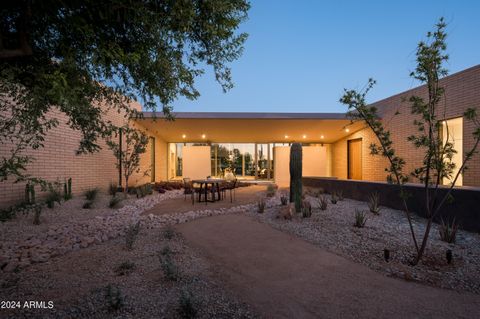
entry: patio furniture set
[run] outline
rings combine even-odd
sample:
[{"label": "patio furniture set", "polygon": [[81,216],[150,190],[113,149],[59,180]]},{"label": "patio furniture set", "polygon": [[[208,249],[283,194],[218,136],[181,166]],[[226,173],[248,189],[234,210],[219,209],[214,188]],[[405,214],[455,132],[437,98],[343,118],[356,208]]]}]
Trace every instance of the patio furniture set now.
[{"label": "patio furniture set", "polygon": [[197,202],[205,202],[206,205],[209,202],[214,202],[219,201],[225,199],[227,191],[230,193],[230,203],[235,199],[235,189],[238,185],[237,179],[229,180],[218,178],[208,178],[203,179],[197,179],[183,178],[184,186],[184,193],[185,197],[184,199],[185,201],[190,194],[193,206],[195,202],[195,196],[197,193]]}]

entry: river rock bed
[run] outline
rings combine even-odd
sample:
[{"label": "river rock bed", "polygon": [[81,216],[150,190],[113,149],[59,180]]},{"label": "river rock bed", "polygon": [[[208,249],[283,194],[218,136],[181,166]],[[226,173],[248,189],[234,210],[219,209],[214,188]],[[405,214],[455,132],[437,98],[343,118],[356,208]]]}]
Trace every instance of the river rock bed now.
[{"label": "river rock bed", "polygon": [[166,199],[182,197],[182,191],[175,190],[160,194],[156,194],[136,200],[129,200],[122,208],[115,210],[107,208],[101,208],[89,210],[81,209],[81,199],[72,200],[52,210],[47,210],[46,214],[42,215],[43,223],[37,226],[32,225],[30,216],[22,217],[7,222],[0,225],[2,233],[0,244],[0,269],[4,272],[18,271],[34,263],[45,262],[51,258],[73,251],[110,240],[124,235],[127,227],[140,221],[143,227],[152,228],[161,227],[167,224],[174,224],[188,221],[200,217],[245,211],[245,206],[238,206],[227,209],[206,209],[178,214],[152,215],[142,215],[142,213]]}]

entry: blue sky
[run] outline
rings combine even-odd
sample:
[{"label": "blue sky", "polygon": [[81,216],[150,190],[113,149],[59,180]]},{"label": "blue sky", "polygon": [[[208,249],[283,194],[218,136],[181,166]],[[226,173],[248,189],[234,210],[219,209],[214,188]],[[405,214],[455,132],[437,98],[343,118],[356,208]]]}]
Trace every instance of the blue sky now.
[{"label": "blue sky", "polygon": [[231,65],[235,87],[225,94],[209,70],[196,82],[201,95],[196,101],[180,99],[173,104],[175,111],[209,112],[214,111],[237,112],[345,112],[345,107],[338,102],[344,88],[362,88],[370,76],[376,79],[377,84],[369,96],[369,101],[373,102],[419,85],[409,77],[409,73],[415,66],[415,49],[419,40],[424,39],[426,32],[432,29],[439,17],[444,16],[447,22],[449,63],[447,67],[452,73],[480,64],[480,20],[478,16],[480,9],[480,1],[318,1],[282,1],[252,0],[248,21],[242,25],[241,31],[249,33],[243,56]]}]

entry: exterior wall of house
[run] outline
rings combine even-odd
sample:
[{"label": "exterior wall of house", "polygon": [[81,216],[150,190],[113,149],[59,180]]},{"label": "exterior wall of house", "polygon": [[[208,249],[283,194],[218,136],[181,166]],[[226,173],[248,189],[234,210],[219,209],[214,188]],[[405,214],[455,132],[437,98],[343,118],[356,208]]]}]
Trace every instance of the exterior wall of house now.
[{"label": "exterior wall of house", "polygon": [[355,132],[333,144],[332,149],[332,176],[342,179],[347,179],[347,168],[348,164],[347,155],[347,144],[349,140],[362,138],[362,180],[379,181],[385,181],[386,177],[384,169],[388,163],[386,159],[380,156],[371,155],[369,146],[378,141],[372,131],[368,128],[363,129]]},{"label": "exterior wall of house", "polygon": [[[111,182],[118,183],[118,170],[115,165],[116,160],[112,153],[103,140],[98,141],[102,149],[97,153],[76,155],[81,136],[78,131],[72,130],[67,123],[67,116],[54,107],[47,116],[57,118],[60,124],[48,132],[45,139],[43,148],[28,151],[28,155],[34,157],[34,161],[27,166],[27,173],[33,176],[42,178],[51,181],[63,182],[70,177],[72,178],[72,192],[77,195],[89,188],[97,187],[105,192]],[[14,183],[11,179],[0,183],[0,208],[9,206],[23,200],[25,183]],[[105,118],[120,126],[125,122],[124,114],[111,110],[106,112]],[[148,168],[150,164],[150,153],[142,155],[141,165],[142,169]],[[149,177],[134,175],[132,179],[132,185],[145,181],[150,181]],[[1,144],[0,149],[1,154],[6,154],[10,151],[11,145]],[[131,105],[140,110],[141,106],[137,102]],[[162,170],[158,169],[159,178],[163,177],[161,174]],[[42,196],[39,189],[37,189],[37,196]],[[156,144],[162,144],[159,139]],[[161,146],[156,148],[160,150]]]},{"label": "exterior wall of house", "polygon": [[[394,147],[398,155],[406,160],[405,172],[409,173],[416,167],[420,166],[423,159],[422,155],[423,151],[416,148],[406,138],[416,132],[413,122],[415,118],[410,112],[411,106],[409,102],[403,100],[415,95],[426,98],[427,90],[424,85],[371,104],[376,106],[386,128],[390,130]],[[445,89],[445,97],[441,102],[438,114],[445,114],[439,117],[439,120],[461,117],[468,107],[476,107],[480,113],[480,66],[475,66],[442,79],[441,84]],[[340,178],[347,178],[347,139],[362,138],[363,144],[363,180],[385,181],[386,175],[383,169],[387,166],[387,162],[379,156],[371,156],[368,147],[372,141],[377,141],[374,135],[367,129],[363,129],[333,144],[333,176]],[[468,173],[463,176],[463,186],[480,186],[480,154],[477,153],[468,164]],[[475,126],[464,118],[463,123],[463,155],[472,148],[474,141],[472,134]],[[398,110],[399,114],[395,115]]]},{"label": "exterior wall of house", "polygon": [[[331,176],[329,169],[330,169],[330,145],[325,145],[321,146],[317,145],[318,146],[306,146],[302,148],[302,170],[303,176],[322,177],[327,177]],[[275,146],[274,169],[275,175],[274,182],[280,187],[288,187],[290,180],[289,164],[290,162],[290,146]]]}]

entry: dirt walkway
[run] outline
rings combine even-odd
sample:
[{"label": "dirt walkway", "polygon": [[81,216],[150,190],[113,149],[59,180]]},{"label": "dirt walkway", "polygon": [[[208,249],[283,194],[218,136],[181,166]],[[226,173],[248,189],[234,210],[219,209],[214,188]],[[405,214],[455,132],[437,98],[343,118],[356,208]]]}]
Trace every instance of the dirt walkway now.
[{"label": "dirt walkway", "polygon": [[178,230],[182,233],[190,245],[197,248],[220,269],[219,276],[227,285],[268,318],[455,318],[480,318],[480,296],[472,294],[460,294],[452,291],[433,288],[383,276],[365,267],[323,250],[302,240],[276,230],[242,215],[229,215],[201,219],[178,226]]}]

